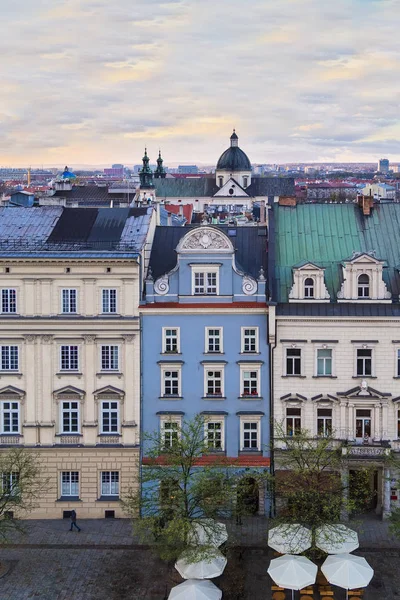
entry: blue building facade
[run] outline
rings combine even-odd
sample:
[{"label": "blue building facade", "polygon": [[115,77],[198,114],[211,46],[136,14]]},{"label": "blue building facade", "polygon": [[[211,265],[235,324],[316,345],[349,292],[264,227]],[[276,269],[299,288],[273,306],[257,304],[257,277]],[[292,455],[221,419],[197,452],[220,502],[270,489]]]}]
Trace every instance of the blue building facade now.
[{"label": "blue building facade", "polygon": [[[154,237],[144,302],[141,308],[142,321],[142,427],[145,432],[159,431],[166,443],[173,438],[173,428],[201,413],[205,420],[205,436],[211,451],[221,454],[246,476],[246,468],[268,470],[270,425],[269,412],[269,354],[267,328],[266,281],[265,277],[267,236],[266,228],[258,227],[219,228],[210,226],[192,227],[158,227]],[[265,489],[251,490],[256,497],[254,512],[263,514],[268,510]]]}]

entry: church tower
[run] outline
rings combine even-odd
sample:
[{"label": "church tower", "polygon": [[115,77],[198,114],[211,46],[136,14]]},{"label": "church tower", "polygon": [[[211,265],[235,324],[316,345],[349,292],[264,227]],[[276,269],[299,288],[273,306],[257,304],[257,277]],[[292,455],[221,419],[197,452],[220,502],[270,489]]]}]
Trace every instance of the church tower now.
[{"label": "church tower", "polygon": [[153,173],[149,166],[149,158],[147,155],[147,148],[145,148],[145,153],[142,160],[143,161],[143,165],[142,169],[139,173],[140,181],[140,189],[154,189],[153,177]]},{"label": "church tower", "polygon": [[159,155],[157,161],[157,167],[154,173],[154,177],[157,178],[164,178],[166,177],[166,173],[164,168],[163,165],[163,160],[161,156],[161,152],[159,149]]}]

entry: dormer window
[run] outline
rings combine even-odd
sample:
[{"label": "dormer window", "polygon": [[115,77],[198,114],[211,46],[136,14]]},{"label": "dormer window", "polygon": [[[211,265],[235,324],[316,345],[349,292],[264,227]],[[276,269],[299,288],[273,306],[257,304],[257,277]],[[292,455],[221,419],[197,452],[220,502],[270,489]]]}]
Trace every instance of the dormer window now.
[{"label": "dormer window", "polygon": [[248,184],[248,177],[244,176],[243,179],[243,188],[247,188]]},{"label": "dormer window", "polygon": [[219,274],[218,267],[215,268],[198,265],[200,266],[192,267],[192,295],[219,295]]},{"label": "dormer window", "polygon": [[314,293],[314,280],[311,278],[306,278],[304,284],[304,298],[314,298],[315,294]]},{"label": "dormer window", "polygon": [[361,274],[358,278],[358,298],[369,298],[370,294],[370,281],[369,276],[365,274]]}]

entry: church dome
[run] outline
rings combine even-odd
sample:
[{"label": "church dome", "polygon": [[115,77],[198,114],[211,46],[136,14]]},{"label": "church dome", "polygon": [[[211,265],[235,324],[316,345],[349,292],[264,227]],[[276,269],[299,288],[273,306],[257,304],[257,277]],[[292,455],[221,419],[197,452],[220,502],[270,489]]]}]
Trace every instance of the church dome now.
[{"label": "church dome", "polygon": [[220,157],[217,164],[216,170],[239,171],[251,171],[251,164],[249,159],[245,153],[238,146],[238,137],[234,129],[234,131],[230,139],[231,145]]}]

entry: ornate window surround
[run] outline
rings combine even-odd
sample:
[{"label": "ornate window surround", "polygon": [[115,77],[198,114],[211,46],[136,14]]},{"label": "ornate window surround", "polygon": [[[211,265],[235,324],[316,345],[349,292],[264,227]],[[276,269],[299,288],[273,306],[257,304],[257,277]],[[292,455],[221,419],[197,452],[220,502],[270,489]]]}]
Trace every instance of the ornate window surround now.
[{"label": "ornate window surround", "polygon": [[[289,293],[289,302],[302,302],[306,303],[321,302],[330,302],[330,296],[324,281],[325,269],[311,262],[307,262],[293,267],[293,285]],[[308,279],[313,279],[314,283],[314,293],[313,297],[305,297],[305,281]]]},{"label": "ornate window surround", "polygon": [[[385,261],[377,259],[374,252],[354,252],[352,257],[342,263],[343,275],[343,283],[337,295],[337,302],[368,302],[391,303],[391,294],[388,290],[383,278],[383,269],[386,265]],[[369,276],[369,296],[365,298],[358,297],[358,280],[359,276],[364,274]]]}]

